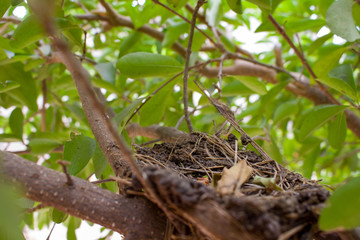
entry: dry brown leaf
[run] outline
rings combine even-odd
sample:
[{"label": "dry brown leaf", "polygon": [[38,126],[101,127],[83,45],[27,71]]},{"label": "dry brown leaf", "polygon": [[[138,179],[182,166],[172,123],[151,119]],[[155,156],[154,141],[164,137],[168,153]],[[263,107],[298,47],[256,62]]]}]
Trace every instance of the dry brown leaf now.
[{"label": "dry brown leaf", "polygon": [[216,187],[217,192],[223,195],[233,194],[238,195],[242,195],[240,191],[240,189],[241,185],[248,181],[250,177],[253,170],[253,168],[247,165],[245,160],[242,160],[229,169],[225,168],[223,170],[221,179],[218,181],[217,188]]}]

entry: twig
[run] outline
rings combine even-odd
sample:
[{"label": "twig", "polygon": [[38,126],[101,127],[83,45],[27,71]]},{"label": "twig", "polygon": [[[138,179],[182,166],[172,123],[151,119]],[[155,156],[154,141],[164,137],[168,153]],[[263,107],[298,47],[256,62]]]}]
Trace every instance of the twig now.
[{"label": "twig", "polygon": [[84,61],[82,60],[86,57],[87,47],[86,41],[87,39],[87,31],[84,30],[84,37],[83,50],[81,58],[80,56],[80,61]]},{"label": "twig", "polygon": [[[249,52],[243,49],[242,49],[236,45],[234,45],[235,47],[236,52],[241,53],[241,54],[246,56],[250,58],[250,59],[254,59],[254,56]],[[198,14],[198,17],[199,21],[203,23],[210,29],[211,27],[207,21],[206,22],[206,17],[204,15]],[[192,7],[190,4],[186,4],[186,10],[187,10],[192,13],[194,9]],[[219,30],[216,28],[215,28],[218,36],[223,36],[223,33]]]},{"label": "twig", "polygon": [[[235,118],[234,114],[229,108],[229,107],[219,101],[218,101],[207,94],[206,93],[204,88],[200,86],[200,84],[197,80],[195,83],[198,87],[210,101],[213,105],[223,117],[225,117],[230,124],[234,127],[234,129],[246,137],[253,147],[263,156],[265,160],[270,160],[272,159],[255,141],[250,138],[247,134],[240,126],[236,121]],[[275,164],[277,164],[276,160],[275,162],[274,160]]]},{"label": "twig", "polygon": [[134,116],[143,106],[144,105],[158,92],[168,84],[175,79],[180,76],[185,72],[183,71],[175,75],[168,80],[157,89],[148,96],[146,98],[141,104],[134,112],[129,118],[125,124],[126,126]]},{"label": "twig", "polygon": [[95,184],[99,184],[109,182],[113,182],[116,180],[112,179],[102,179],[104,180],[99,180],[90,182],[90,183]]},{"label": "twig", "polygon": [[222,95],[222,81],[223,71],[222,73],[223,68],[223,64],[225,57],[226,59],[227,53],[223,54],[221,57],[221,61],[219,63],[219,70],[218,74],[219,84],[218,91],[219,89],[219,96],[221,99]]},{"label": "twig", "polygon": [[[165,5],[158,0],[152,0],[154,3],[159,5],[176,15],[182,19],[186,22],[190,24],[191,24],[191,21],[174,10]],[[195,25],[194,28],[200,32],[202,34],[216,47],[217,47],[217,43],[207,34],[202,30]]]},{"label": "twig", "polygon": [[46,111],[47,95],[47,85],[46,80],[45,78],[42,82],[42,87],[43,101],[42,108],[40,112],[41,112],[41,131],[44,132],[46,131]]},{"label": "twig", "polygon": [[113,180],[122,184],[130,186],[133,184],[131,182],[121,178],[113,176],[108,177],[111,179],[109,180]]},{"label": "twig", "polygon": [[20,24],[21,22],[21,20],[14,16],[11,16],[7,17],[2,17],[0,20],[0,22],[10,22],[16,24]]},{"label": "twig", "polygon": [[27,209],[25,209],[25,212],[28,213],[32,213],[43,208],[47,207],[49,206],[43,203],[41,203],[35,207]]},{"label": "twig", "polygon": [[304,56],[300,51],[294,44],[290,38],[286,33],[286,32],[283,27],[279,25],[279,23],[275,20],[271,14],[270,15],[269,13],[268,18],[273,25],[274,25],[278,32],[278,33],[282,35],[287,42],[294,51],[310,74],[313,79],[315,80],[318,85],[320,89],[330,100],[333,104],[340,105],[340,102],[335,99],[333,95],[329,93],[325,86],[320,82],[316,80],[317,78],[316,74],[315,74],[307,61]]},{"label": "twig", "polygon": [[66,161],[58,160],[57,163],[61,165],[63,169],[64,174],[65,173],[67,181],[66,182],[67,185],[69,186],[73,186],[73,182],[70,175],[69,174],[67,169],[67,165],[70,165],[70,162]]},{"label": "twig", "polygon": [[204,0],[198,0],[197,4],[194,10],[191,22],[191,26],[189,35],[189,39],[186,53],[185,64],[184,74],[183,81],[183,92],[184,108],[184,112],[185,120],[187,124],[189,132],[192,133],[193,131],[192,125],[189,117],[188,108],[188,91],[187,87],[188,83],[188,76],[191,51],[192,41],[193,41],[194,29],[196,22],[197,15],[200,8],[205,2]]},{"label": "twig", "polygon": [[56,223],[54,223],[53,227],[52,227],[50,232],[47,238],[46,239],[46,240],[50,240],[50,237],[56,225]]}]

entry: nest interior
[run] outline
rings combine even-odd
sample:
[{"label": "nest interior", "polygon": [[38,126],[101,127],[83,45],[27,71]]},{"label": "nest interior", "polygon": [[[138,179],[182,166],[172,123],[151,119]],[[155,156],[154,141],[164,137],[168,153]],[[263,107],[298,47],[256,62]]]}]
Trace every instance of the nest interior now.
[{"label": "nest interior", "polygon": [[[285,239],[308,239],[317,231],[316,224],[320,211],[329,195],[328,191],[315,181],[311,181],[294,172],[288,170],[273,160],[266,160],[252,151],[243,150],[243,146],[239,146],[238,142],[235,136],[231,134],[225,139],[203,133],[192,133],[190,137],[173,143],[165,143],[155,144],[152,148],[136,146],[136,156],[140,165],[147,169],[150,179],[167,202],[183,207],[188,207],[194,204],[201,204],[199,200],[206,198],[210,198],[216,201],[250,232],[254,232],[261,235],[266,239],[277,239],[281,237]],[[238,161],[245,161],[252,169],[251,177],[239,188],[240,194],[231,194],[223,195],[216,192],[213,187],[217,177],[221,176],[224,167],[230,168]],[[258,184],[254,182],[257,176],[267,179],[274,178],[274,186]],[[208,179],[209,184],[202,184],[204,179]],[[154,170],[154,166],[162,171]]]}]

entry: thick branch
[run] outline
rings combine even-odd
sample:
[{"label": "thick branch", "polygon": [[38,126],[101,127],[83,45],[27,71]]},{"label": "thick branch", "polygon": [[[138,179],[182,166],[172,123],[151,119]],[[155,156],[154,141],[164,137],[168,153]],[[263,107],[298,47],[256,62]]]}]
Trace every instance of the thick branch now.
[{"label": "thick branch", "polygon": [[1,168],[5,177],[23,186],[26,194],[27,198],[40,202],[48,206],[54,207],[71,215],[96,223],[125,235],[129,239],[163,239],[164,231],[166,223],[164,216],[157,207],[145,199],[137,198],[129,198],[116,194],[76,177],[72,177],[73,186],[66,185],[66,178],[65,174],[38,165],[13,154],[6,152],[0,152],[0,161],[2,160]]}]

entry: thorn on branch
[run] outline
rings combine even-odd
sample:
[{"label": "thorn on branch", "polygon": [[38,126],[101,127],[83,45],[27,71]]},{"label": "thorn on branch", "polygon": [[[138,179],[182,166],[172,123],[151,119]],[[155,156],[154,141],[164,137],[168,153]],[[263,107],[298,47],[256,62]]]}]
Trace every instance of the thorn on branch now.
[{"label": "thorn on branch", "polygon": [[63,171],[65,174],[67,179],[66,183],[68,186],[72,186],[74,185],[70,175],[69,174],[67,168],[68,165],[70,165],[70,162],[66,161],[58,160],[57,163],[61,165],[63,169]]}]

